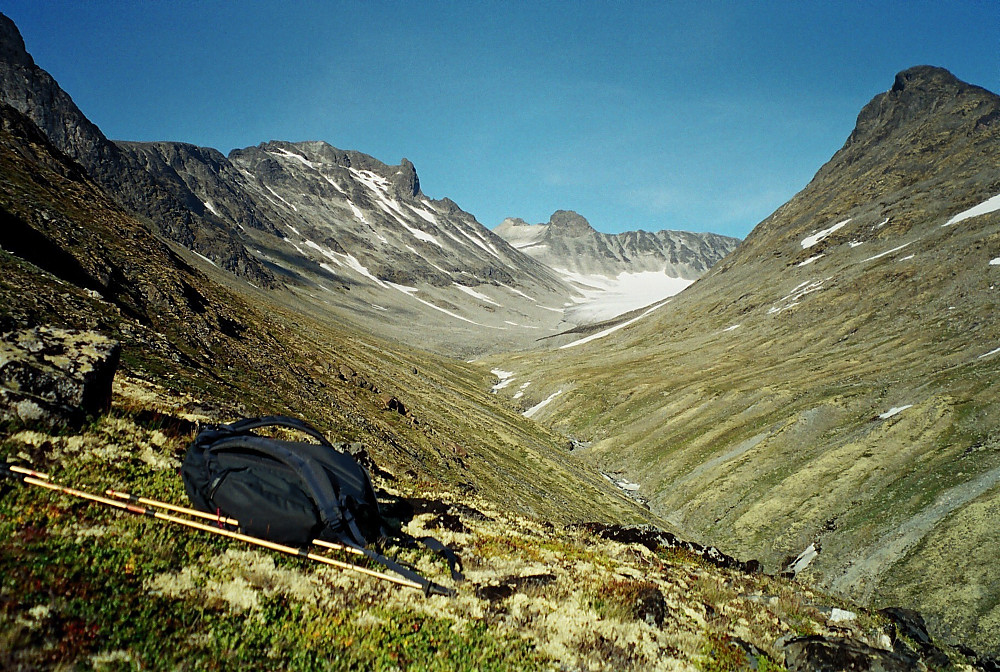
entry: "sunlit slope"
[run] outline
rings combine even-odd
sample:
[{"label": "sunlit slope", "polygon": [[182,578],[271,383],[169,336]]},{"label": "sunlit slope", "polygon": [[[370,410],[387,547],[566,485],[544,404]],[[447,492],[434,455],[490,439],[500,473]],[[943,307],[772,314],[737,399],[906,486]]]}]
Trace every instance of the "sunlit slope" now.
[{"label": "sunlit slope", "polygon": [[772,571],[816,541],[822,550],[803,575],[863,598],[918,606],[945,632],[962,633],[996,649],[1000,622],[1000,567],[993,557],[1000,538],[1000,396],[994,384],[1000,360],[1000,192],[1000,105],[997,96],[933,68],[915,68],[898,75],[891,90],[875,97],[862,111],[847,143],[802,192],[760,224],[737,250],[692,287],[647,316],[612,334],[551,353],[496,361],[516,378],[504,391],[518,392],[526,409],[560,391],[532,417],[580,439],[594,441],[584,457],[637,483],[655,512],[743,557],[759,556]]}]

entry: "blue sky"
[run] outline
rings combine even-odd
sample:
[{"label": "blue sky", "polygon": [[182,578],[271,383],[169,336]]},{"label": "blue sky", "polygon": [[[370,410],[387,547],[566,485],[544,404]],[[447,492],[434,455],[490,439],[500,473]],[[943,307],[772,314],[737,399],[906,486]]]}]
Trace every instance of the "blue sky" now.
[{"label": "blue sky", "polygon": [[845,141],[863,104],[890,87],[896,72],[919,63],[944,66],[961,79],[1000,93],[1000,4],[994,0],[934,2],[319,2],[148,2],[1,0],[0,10],[16,22],[36,63],[48,70],[106,135],[114,139],[183,141],[227,151],[269,140],[321,140],[396,164],[404,156],[414,162],[426,195],[450,198],[491,228],[510,215],[542,223],[557,209],[576,209],[600,231],[680,229],[745,236],[753,226],[794,195]]}]

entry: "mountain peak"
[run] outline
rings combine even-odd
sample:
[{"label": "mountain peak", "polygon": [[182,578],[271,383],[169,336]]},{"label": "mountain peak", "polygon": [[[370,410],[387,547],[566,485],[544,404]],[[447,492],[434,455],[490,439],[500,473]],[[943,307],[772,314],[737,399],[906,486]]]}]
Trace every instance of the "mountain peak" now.
[{"label": "mountain peak", "polygon": [[890,90],[891,93],[942,92],[949,89],[956,90],[968,85],[962,82],[949,71],[940,67],[925,65],[911,67],[898,73],[895,77],[894,83]]},{"label": "mountain peak", "polygon": [[944,68],[922,65],[904,70],[897,74],[890,89],[874,97],[859,113],[856,125],[844,146],[817,175],[823,175],[837,166],[863,163],[866,170],[877,164],[883,167],[896,160],[905,160],[911,163],[921,153],[914,150],[918,147],[934,148],[940,137],[974,137],[993,125],[1000,114],[1000,97],[981,87],[966,83]]},{"label": "mountain peak", "polygon": [[0,60],[21,66],[30,67],[34,65],[34,61],[28,53],[22,36],[13,21],[5,15],[0,12]]},{"label": "mountain peak", "polygon": [[398,194],[409,197],[417,197],[420,193],[420,187],[419,180],[414,165],[409,160],[404,157],[401,161],[397,171],[389,178]]},{"label": "mountain peak", "polygon": [[549,224],[551,227],[564,232],[577,233],[586,233],[594,230],[585,218],[574,211],[566,210],[558,210],[550,217]]}]

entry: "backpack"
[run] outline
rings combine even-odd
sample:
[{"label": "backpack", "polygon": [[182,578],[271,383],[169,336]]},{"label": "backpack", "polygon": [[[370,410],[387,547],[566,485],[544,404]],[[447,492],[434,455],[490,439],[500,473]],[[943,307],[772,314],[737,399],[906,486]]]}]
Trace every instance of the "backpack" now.
[{"label": "backpack", "polygon": [[[379,506],[368,472],[343,450],[346,444],[332,444],[318,431],[303,421],[285,416],[264,416],[225,424],[204,426],[189,447],[180,471],[188,497],[197,509],[238,521],[242,533],[277,543],[305,548],[315,540],[338,542],[362,551],[365,556],[422,585],[426,592],[451,592],[365,547],[384,536]],[[297,430],[316,439],[319,443],[289,441],[257,435],[253,430],[269,426],[280,426]],[[420,539],[421,544],[447,555],[450,565],[457,556],[434,539]],[[462,578],[453,568],[453,577]]]},{"label": "backpack", "polygon": [[[268,416],[203,427],[188,449],[181,471],[188,497],[197,509],[237,519],[244,533],[282,544],[304,546],[318,538],[362,547],[379,538],[382,521],[377,500],[367,472],[351,457],[334,446],[315,429],[298,419],[282,416]],[[268,426],[281,426],[298,430],[318,440],[319,444],[275,439],[256,435],[252,430]]]}]

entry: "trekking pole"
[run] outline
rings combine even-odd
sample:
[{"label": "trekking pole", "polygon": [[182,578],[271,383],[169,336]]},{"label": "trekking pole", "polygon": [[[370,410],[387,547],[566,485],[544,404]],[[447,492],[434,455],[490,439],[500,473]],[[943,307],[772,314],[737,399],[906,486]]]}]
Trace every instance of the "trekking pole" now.
[{"label": "trekking pole", "polygon": [[239,527],[239,522],[235,519],[183,507],[143,497],[133,495],[111,489],[106,489],[105,494],[115,498],[129,501],[133,503],[142,504],[213,521],[234,527]]},{"label": "trekking pole", "polygon": [[[210,513],[175,505],[144,497],[137,496],[122,492],[109,489],[104,492],[109,496],[135,503],[142,504],[218,522],[239,528],[239,521],[233,518],[221,517]],[[318,539],[313,539],[311,543],[317,546],[343,551],[357,555],[365,555],[362,550],[354,547]]]},{"label": "trekking pole", "polygon": [[[428,591],[426,587],[417,582],[340,561],[300,549],[276,543],[239,533],[166,514],[153,509],[63,486],[32,476],[24,475],[25,469],[4,464],[9,472],[21,474],[22,482],[82,499],[99,503],[135,514],[151,517],[222,536],[265,548],[308,559],[345,570],[353,571],[403,586]],[[442,591],[449,590],[438,587]]]},{"label": "trekking pole", "polygon": [[26,468],[9,464],[5,467],[10,471],[20,474],[46,480],[50,480],[50,475],[42,473]]}]

